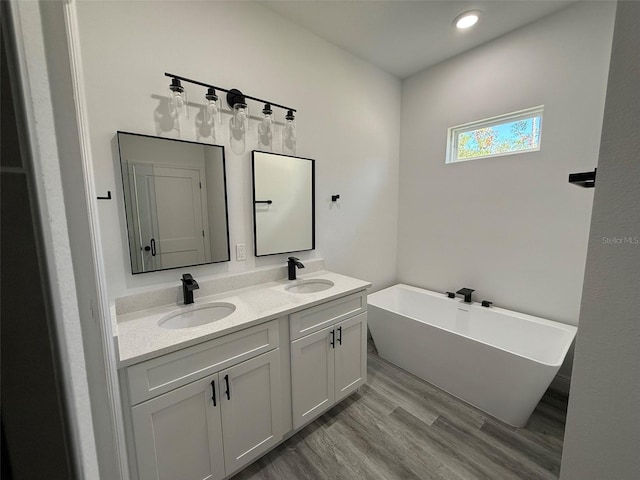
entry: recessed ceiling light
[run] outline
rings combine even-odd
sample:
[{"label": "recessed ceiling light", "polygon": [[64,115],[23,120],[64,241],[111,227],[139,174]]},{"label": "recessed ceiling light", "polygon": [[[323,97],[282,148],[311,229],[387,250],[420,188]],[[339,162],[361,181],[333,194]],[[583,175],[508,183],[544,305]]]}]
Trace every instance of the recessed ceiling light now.
[{"label": "recessed ceiling light", "polygon": [[461,14],[455,18],[454,23],[457,28],[462,29],[466,29],[475,25],[478,21],[480,15],[478,11],[469,11]]}]

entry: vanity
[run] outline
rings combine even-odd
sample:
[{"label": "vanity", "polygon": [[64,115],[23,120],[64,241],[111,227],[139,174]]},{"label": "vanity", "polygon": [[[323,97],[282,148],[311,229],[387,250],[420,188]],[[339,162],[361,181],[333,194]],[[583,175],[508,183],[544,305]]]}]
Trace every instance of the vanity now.
[{"label": "vanity", "polygon": [[[367,369],[367,319],[366,290],[370,283],[322,270],[322,260],[290,257],[288,276],[284,265],[199,281],[184,271],[176,273],[176,286],[146,291],[115,300],[115,340],[130,474],[133,480],[219,480],[232,476],[365,384]],[[126,229],[128,237],[132,275],[231,261],[224,147],[216,145],[118,131]],[[252,151],[254,243],[253,255],[259,257],[315,250],[315,160],[261,151]],[[235,261],[244,261],[245,244],[237,244]],[[295,280],[297,267],[311,272]],[[181,274],[183,286],[177,286]]]},{"label": "vanity", "polygon": [[117,315],[117,346],[131,477],[139,480],[158,479],[211,480],[228,478],[285,440],[361,386],[366,380],[366,340],[367,332],[366,293],[369,283],[323,270],[300,276],[296,281],[278,280],[198,298],[192,306],[172,304],[131,311]]}]

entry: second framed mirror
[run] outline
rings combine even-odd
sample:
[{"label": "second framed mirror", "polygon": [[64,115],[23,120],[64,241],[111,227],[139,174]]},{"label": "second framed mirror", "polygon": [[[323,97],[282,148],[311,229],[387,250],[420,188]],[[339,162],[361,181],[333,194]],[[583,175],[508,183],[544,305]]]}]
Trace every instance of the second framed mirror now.
[{"label": "second framed mirror", "polygon": [[256,257],[309,250],[315,249],[315,160],[260,151],[252,151],[254,219],[254,250]]}]

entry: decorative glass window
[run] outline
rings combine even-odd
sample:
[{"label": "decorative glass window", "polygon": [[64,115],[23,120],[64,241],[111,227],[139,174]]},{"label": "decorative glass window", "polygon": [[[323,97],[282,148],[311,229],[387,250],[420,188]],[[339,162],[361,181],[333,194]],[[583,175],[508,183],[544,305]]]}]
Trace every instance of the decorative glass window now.
[{"label": "decorative glass window", "polygon": [[484,158],[536,151],[540,150],[541,132],[543,112],[543,105],[524,110],[448,128],[448,138],[446,163],[451,163]]}]

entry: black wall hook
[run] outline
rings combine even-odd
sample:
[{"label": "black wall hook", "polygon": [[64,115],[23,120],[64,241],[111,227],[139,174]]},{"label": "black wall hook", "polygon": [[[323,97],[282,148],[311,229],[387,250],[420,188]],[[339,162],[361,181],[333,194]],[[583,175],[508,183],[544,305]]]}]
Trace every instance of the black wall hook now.
[{"label": "black wall hook", "polygon": [[111,191],[107,191],[107,196],[97,196],[97,199],[100,200],[112,200]]},{"label": "black wall hook", "polygon": [[597,168],[592,172],[585,172],[569,174],[569,183],[585,188],[594,188],[595,184]]},{"label": "black wall hook", "polygon": [[332,195],[331,200],[333,201],[331,202],[336,202],[339,198],[340,200],[340,195]]}]

